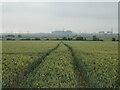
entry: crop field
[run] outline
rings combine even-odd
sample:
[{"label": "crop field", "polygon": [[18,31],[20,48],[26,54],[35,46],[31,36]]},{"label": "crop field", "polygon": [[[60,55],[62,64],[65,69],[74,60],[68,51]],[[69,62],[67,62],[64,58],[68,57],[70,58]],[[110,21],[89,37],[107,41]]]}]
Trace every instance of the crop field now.
[{"label": "crop field", "polygon": [[2,65],[3,75],[2,79],[3,81],[3,87],[10,87],[17,86],[14,84],[19,84],[15,82],[20,80],[17,79],[22,79],[24,74],[24,73],[28,73],[29,72],[36,67],[38,63],[39,65],[39,60],[40,62],[43,56],[44,56],[46,52],[50,51],[51,49],[57,45],[57,42],[52,43],[50,42],[3,42],[3,46],[2,57],[3,61],[2,63],[3,67]]},{"label": "crop field", "polygon": [[90,86],[91,87],[105,87],[110,88],[115,87],[118,83],[118,66],[119,68],[118,61],[118,44],[115,42],[73,42],[75,43],[71,42],[65,42],[72,47],[73,47],[73,51],[76,57],[76,62],[78,67],[83,74],[85,79],[86,79]]},{"label": "crop field", "polygon": [[3,70],[2,77],[2,87],[5,88],[114,88],[119,87],[119,77],[118,70],[119,72],[118,57],[118,42],[114,42],[106,41],[103,42],[99,41],[3,41],[2,44],[2,72]]}]

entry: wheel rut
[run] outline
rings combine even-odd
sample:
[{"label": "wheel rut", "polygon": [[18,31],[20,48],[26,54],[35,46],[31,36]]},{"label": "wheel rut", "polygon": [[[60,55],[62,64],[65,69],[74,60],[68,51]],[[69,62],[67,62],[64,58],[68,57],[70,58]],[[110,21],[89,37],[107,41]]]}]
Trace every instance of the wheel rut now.
[{"label": "wheel rut", "polygon": [[20,74],[14,78],[12,85],[9,87],[14,88],[20,88],[20,87],[27,79],[30,73],[34,71],[38,66],[42,64],[43,61],[44,63],[44,59],[48,56],[55,50],[61,45],[59,44],[64,44],[66,48],[67,47],[69,51],[70,49],[71,57],[72,55],[73,65],[73,69],[75,74],[75,78],[77,83],[76,84],[76,88],[88,88],[89,86],[87,82],[84,78],[84,77],[81,72],[79,67],[78,66],[76,59],[77,61],[77,59],[75,55],[72,47],[71,47],[67,44],[63,42],[60,42],[60,43],[55,46],[57,47],[54,47],[54,48],[50,50],[41,57],[36,61],[35,61],[26,68],[25,71],[24,71]]},{"label": "wheel rut", "polygon": [[29,74],[28,78],[25,83],[22,83],[24,84],[20,87],[28,87],[26,88],[32,87],[41,88],[45,87],[50,88],[76,88],[76,83],[78,82],[76,82],[74,70],[72,57],[69,49],[63,44],[61,44],[57,49],[48,56],[45,58],[44,62],[31,73]]},{"label": "wheel rut", "polygon": [[25,71],[24,71],[18,75],[13,79],[13,83],[11,84],[10,88],[19,88],[21,84],[25,81],[26,81],[27,78],[29,74],[35,70],[40,64],[42,64],[43,61],[44,63],[44,59],[48,56],[55,50],[60,46],[61,42],[57,44],[56,47],[53,48],[44,54],[36,61],[35,61],[29,65],[27,66],[29,67],[26,67]]},{"label": "wheel rut", "polygon": [[77,58],[74,53],[73,48],[71,47],[67,44],[63,42],[62,42],[70,51],[72,56],[74,69],[75,76],[77,83],[76,88],[89,88],[89,86],[87,82],[84,78],[83,74],[81,72],[77,62]]}]

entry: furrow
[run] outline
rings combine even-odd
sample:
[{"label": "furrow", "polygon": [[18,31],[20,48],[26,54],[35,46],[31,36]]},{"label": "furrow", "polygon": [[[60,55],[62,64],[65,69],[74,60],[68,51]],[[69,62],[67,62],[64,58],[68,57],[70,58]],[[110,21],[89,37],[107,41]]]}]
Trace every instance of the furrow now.
[{"label": "furrow", "polygon": [[87,82],[84,78],[83,74],[82,74],[77,62],[77,57],[76,57],[72,47],[71,47],[67,44],[63,42],[62,43],[70,50],[73,60],[74,71],[77,83],[76,88],[89,88],[89,86]]},{"label": "furrow", "polygon": [[39,66],[31,73],[30,74],[27,80],[23,84],[21,87],[26,88],[75,88],[76,86],[75,74],[73,68],[72,56],[71,56],[70,52],[66,46],[62,44],[57,49],[48,56],[46,57],[44,62]]},{"label": "furrow", "polygon": [[11,88],[19,88],[22,83],[27,79],[28,75],[32,72],[41,64],[43,64],[41,63],[45,61],[43,60],[48,56],[55,50],[59,47],[61,43],[60,43],[56,45],[57,46],[53,48],[47,52],[41,57],[36,61],[35,61],[29,65],[28,66],[23,72],[23,73],[20,74],[14,78],[13,83],[11,86]]}]

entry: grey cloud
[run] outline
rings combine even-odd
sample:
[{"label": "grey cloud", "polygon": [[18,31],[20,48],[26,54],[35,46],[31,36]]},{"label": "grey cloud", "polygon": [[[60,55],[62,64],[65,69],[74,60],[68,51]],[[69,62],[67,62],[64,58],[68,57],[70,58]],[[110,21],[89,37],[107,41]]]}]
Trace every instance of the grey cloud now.
[{"label": "grey cloud", "polygon": [[115,4],[114,2],[108,3],[103,2],[103,3],[98,2],[96,3],[85,3],[79,2],[80,3],[67,2],[55,3],[50,3],[46,2],[48,3],[4,3],[3,8],[3,20],[4,28],[6,28],[6,31],[9,31],[8,28],[13,28],[17,31],[18,29],[22,28],[22,32],[26,30],[26,28],[32,31],[41,32],[49,32],[55,29],[59,29],[65,27],[72,29],[73,31],[80,32],[80,30],[84,30],[85,29],[90,32],[95,32],[97,27],[97,30],[101,30],[101,28],[108,29],[112,27],[117,31],[117,16],[118,18],[117,9],[117,1]]}]

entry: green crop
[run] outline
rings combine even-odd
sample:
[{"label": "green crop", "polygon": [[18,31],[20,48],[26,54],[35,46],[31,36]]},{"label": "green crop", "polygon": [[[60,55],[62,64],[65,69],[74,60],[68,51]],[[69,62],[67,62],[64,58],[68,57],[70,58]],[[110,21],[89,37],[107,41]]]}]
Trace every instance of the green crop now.
[{"label": "green crop", "polygon": [[[18,42],[3,42],[3,46],[2,50],[3,48],[2,55],[2,71],[3,69],[2,80],[3,81],[2,84],[3,88],[10,87],[17,87],[18,79],[16,78],[23,79],[20,77],[18,77],[24,73],[22,72],[28,71],[25,69],[30,67],[28,66],[30,65],[34,65],[32,63],[38,60],[42,55],[50,50],[57,45],[57,42],[34,42],[36,41],[28,42],[30,41],[26,42],[22,41],[23,42],[16,41]],[[33,66],[30,66],[31,67]]]},{"label": "green crop", "polygon": [[44,62],[33,72],[30,75],[26,81],[23,85],[23,87],[32,88],[59,88],[57,87],[62,88],[72,88],[70,87],[74,88],[76,86],[75,75],[73,68],[74,68],[72,64],[73,64],[72,57],[69,50],[62,44],[62,46],[61,44],[57,50],[56,50],[48,56],[46,57]]},{"label": "green crop", "polygon": [[103,88],[107,87],[105,88],[110,88],[117,87],[118,83],[118,65],[119,67],[118,62],[118,43],[116,42],[91,42],[85,41],[81,42],[77,41],[79,42],[75,41],[77,42],[64,42],[66,43],[72,47],[77,59],[76,61],[78,65],[78,67],[81,71],[83,74],[85,78],[88,82],[90,86],[90,87],[101,88],[101,87]]},{"label": "green crop", "polygon": [[79,88],[84,87],[99,88],[114,88],[119,87],[119,83],[118,82],[119,76],[118,71],[119,73],[118,56],[118,42],[111,42],[83,41],[66,41],[62,42],[54,41],[3,41],[2,54],[2,84],[3,88]]}]

